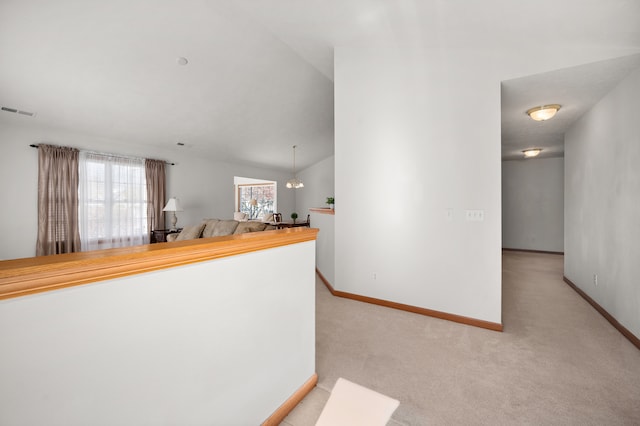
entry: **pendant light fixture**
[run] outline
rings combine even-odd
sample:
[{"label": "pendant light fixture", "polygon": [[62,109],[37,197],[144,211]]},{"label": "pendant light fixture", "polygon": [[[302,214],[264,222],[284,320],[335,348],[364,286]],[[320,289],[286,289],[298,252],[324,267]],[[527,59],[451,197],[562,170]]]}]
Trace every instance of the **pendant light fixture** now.
[{"label": "pendant light fixture", "polygon": [[295,158],[295,153],[296,145],[293,145],[293,178],[287,181],[286,186],[287,188],[294,189],[303,188],[304,186],[303,182],[296,177]]}]

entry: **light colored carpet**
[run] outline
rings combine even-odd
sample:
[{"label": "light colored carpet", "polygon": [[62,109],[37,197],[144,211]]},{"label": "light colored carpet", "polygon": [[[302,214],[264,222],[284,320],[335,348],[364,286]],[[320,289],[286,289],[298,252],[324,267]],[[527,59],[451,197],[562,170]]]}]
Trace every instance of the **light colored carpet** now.
[{"label": "light colored carpet", "polygon": [[563,281],[563,256],[516,252],[505,252],[503,256],[503,333],[490,331],[332,296],[321,282],[317,279],[317,361],[318,385],[284,421],[284,425],[299,426],[314,425],[338,377],[342,377],[399,400],[400,404],[389,425],[640,425],[640,352]]}]

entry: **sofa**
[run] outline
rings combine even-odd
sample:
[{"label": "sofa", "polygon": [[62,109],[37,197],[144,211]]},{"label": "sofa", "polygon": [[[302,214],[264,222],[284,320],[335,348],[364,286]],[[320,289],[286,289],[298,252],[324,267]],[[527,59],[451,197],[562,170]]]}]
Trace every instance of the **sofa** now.
[{"label": "sofa", "polygon": [[167,235],[167,242],[178,241],[221,236],[241,234],[251,232],[257,232],[276,229],[276,227],[267,223],[255,221],[248,221],[242,222],[235,220],[211,219],[204,219],[203,222],[197,225],[185,226],[180,233],[172,234]]}]

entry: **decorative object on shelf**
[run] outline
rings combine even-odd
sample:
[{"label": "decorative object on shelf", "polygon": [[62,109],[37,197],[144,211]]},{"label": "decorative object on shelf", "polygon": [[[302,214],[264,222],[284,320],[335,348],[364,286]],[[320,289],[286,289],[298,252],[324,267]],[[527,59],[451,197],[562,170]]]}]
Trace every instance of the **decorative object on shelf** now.
[{"label": "decorative object on shelf", "polygon": [[295,158],[295,150],[297,146],[293,144],[293,178],[287,181],[286,186],[287,188],[294,189],[303,188],[304,186],[303,182],[296,177]]},{"label": "decorative object on shelf", "polygon": [[522,151],[523,153],[525,158],[530,158],[535,157],[540,154],[540,152],[543,150],[540,148],[533,148],[531,149],[524,150]]},{"label": "decorative object on shelf", "polygon": [[170,231],[177,231],[177,217],[176,212],[183,211],[177,198],[173,197],[169,199],[166,205],[163,209],[163,211],[171,212],[173,213],[171,221],[171,226]]},{"label": "decorative object on shelf", "polygon": [[530,109],[526,112],[533,120],[538,121],[545,121],[550,119],[554,117],[557,112],[562,106],[558,104],[549,104],[551,105],[546,105],[535,107]]},{"label": "decorative object on shelf", "polygon": [[298,218],[298,214],[296,212],[292,212],[294,213],[291,213],[291,217],[293,221],[293,223],[296,223],[296,219]]},{"label": "decorative object on shelf", "polygon": [[326,202],[326,204],[328,204],[330,209],[334,209],[334,197],[327,197]]}]

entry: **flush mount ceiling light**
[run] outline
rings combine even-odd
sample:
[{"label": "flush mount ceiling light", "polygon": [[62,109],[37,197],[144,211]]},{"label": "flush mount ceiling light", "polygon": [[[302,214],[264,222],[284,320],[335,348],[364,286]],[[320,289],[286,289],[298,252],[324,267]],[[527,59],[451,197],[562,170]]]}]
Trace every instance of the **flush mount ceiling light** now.
[{"label": "flush mount ceiling light", "polygon": [[188,64],[188,59],[184,57],[178,57],[176,60],[178,64],[184,66]]},{"label": "flush mount ceiling light", "polygon": [[294,145],[293,148],[293,178],[287,181],[286,186],[287,188],[294,189],[303,188],[304,186],[303,182],[296,177],[295,160],[295,153],[296,145]]},{"label": "flush mount ceiling light", "polygon": [[562,106],[558,104],[551,104],[549,105],[545,105],[532,108],[527,111],[527,113],[533,120],[538,121],[545,121],[550,119],[554,117],[557,112]]},{"label": "flush mount ceiling light", "polygon": [[543,150],[539,148],[532,148],[534,149],[530,149],[524,150],[522,151],[524,155],[525,158],[530,158],[535,157],[540,154],[540,152]]}]

